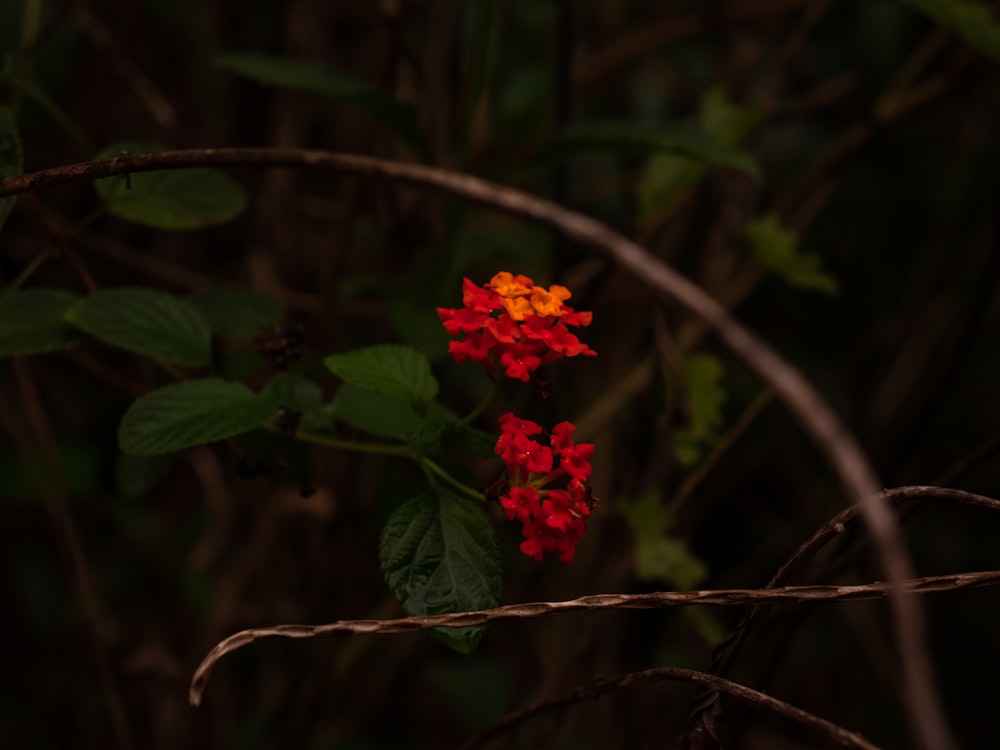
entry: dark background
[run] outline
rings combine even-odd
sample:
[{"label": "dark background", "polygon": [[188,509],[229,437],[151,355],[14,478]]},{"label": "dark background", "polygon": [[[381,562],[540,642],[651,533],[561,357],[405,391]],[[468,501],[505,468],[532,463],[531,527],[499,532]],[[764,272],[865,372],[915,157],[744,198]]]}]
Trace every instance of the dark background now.
[{"label": "dark background", "polygon": [[[941,482],[988,495],[1000,494],[997,462],[1000,233],[998,199],[1000,74],[994,60],[900,1],[546,2],[295,1],[43,2],[39,37],[27,45],[20,33],[27,0],[0,6],[0,50],[28,64],[64,122],[2,82],[0,96],[17,108],[26,172],[85,160],[115,140],[151,141],[178,147],[284,145],[416,159],[392,132],[349,103],[256,84],[215,66],[218,54],[250,51],[327,64],[415,104],[432,163],[521,188],[606,220],[705,287],[811,377],[859,437],[887,487]],[[250,451],[290,451],[320,492],[304,500],[295,472],[246,481],[225,445],[193,449],[164,461],[127,462],[118,455],[114,430],[131,397],[120,381],[151,388],[162,376],[130,354],[95,346],[0,364],[0,542],[4,638],[0,738],[2,747],[270,748],[349,749],[455,747],[530,700],[560,694],[594,678],[661,666],[708,669],[713,645],[741,613],[721,608],[585,614],[493,625],[473,657],[454,654],[424,634],[264,641],[220,662],[199,709],[187,706],[187,685],[195,666],[216,641],[246,626],[401,615],[376,562],[380,525],[421,478],[402,461],[245,441]],[[462,275],[482,283],[501,268],[572,287],[576,307],[595,311],[585,339],[601,356],[552,367],[554,394],[539,413],[547,420],[571,419],[596,446],[593,485],[601,499],[573,565],[537,564],[517,553],[518,530],[497,520],[505,561],[504,602],[559,600],[592,593],[761,586],[800,543],[847,502],[829,471],[780,403],[768,403],[671,516],[672,537],[706,567],[693,581],[640,579],[635,566],[636,542],[622,507],[644,496],[669,506],[692,472],[673,459],[672,442],[691,416],[674,364],[692,351],[715,355],[724,366],[724,436],[763,392],[762,384],[683,312],[606,259],[527,224],[414,188],[284,171],[233,170],[249,191],[251,207],[231,224],[199,232],[158,232],[104,216],[84,223],[97,204],[88,184],[48,190],[35,196],[53,225],[67,234],[100,287],[140,284],[181,293],[219,282],[274,294],[307,332],[303,371],[322,380],[322,355],[369,344],[404,340],[432,354],[448,400],[458,412],[473,407],[487,387],[476,367],[448,362],[432,308],[458,305]],[[729,677],[848,727],[884,747],[907,747],[886,604],[878,602],[780,608],[759,621]],[[567,125],[610,120],[655,126],[695,117],[712,90],[760,117],[742,143],[764,170],[762,180],[717,167],[650,208],[639,198],[650,153],[613,147],[539,159],[539,151]],[[926,597],[940,687],[955,730],[967,747],[998,746],[996,592],[985,590]],[[669,747],[682,732],[694,689],[656,682],[548,714],[507,735],[497,747]],[[919,575],[1000,568],[1000,519],[984,511],[929,502],[906,522],[906,533]],[[791,286],[756,261],[741,231],[748,221],[774,212],[840,286],[836,296]],[[799,728],[727,699],[719,729],[727,748],[810,748],[820,741]],[[0,276],[10,283],[46,245],[38,212],[22,199],[0,234]],[[799,576],[801,583],[869,582],[882,576],[855,530]],[[27,284],[83,291],[69,263],[45,262]],[[23,447],[59,466],[61,491],[38,487],[25,467]],[[253,346],[235,341],[219,354],[234,377],[253,370]],[[495,408],[481,426],[505,409],[534,402],[528,389]],[[463,469],[472,480],[491,481],[496,467],[472,463]]]}]

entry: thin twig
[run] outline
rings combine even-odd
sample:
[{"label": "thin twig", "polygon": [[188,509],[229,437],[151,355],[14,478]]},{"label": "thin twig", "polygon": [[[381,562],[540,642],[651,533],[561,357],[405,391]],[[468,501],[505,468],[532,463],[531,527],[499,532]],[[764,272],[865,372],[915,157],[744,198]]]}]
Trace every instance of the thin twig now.
[{"label": "thin twig", "polygon": [[668,295],[704,321],[739,356],[759,374],[785,402],[825,456],[864,519],[872,535],[882,569],[889,581],[901,586],[890,598],[904,690],[903,700],[917,743],[927,750],[948,750],[955,747],[937,691],[927,645],[922,607],[900,584],[914,575],[896,518],[879,495],[880,484],[860,445],[809,381],[767,344],[753,334],[704,291],[628,238],[594,219],[539,198],[466,175],[423,166],[357,155],[284,148],[226,148],[160,152],[152,154],[120,155],[109,160],[79,163],[0,180],[0,197],[46,187],[117,175],[175,168],[255,166],[290,167],[356,174],[441,190],[553,227],[579,243],[599,248],[647,284]]},{"label": "thin twig", "polygon": [[702,672],[679,668],[654,668],[633,673],[614,679],[598,678],[561,696],[537,701],[504,717],[486,731],[462,746],[462,750],[475,750],[526,720],[545,712],[600,698],[604,695],[642,682],[659,681],[678,681],[701,685],[743,700],[758,708],[771,712],[807,727],[837,746],[867,750],[879,750],[876,746],[858,734],[792,705],[742,685]]},{"label": "thin twig", "polygon": [[366,619],[342,620],[320,625],[289,624],[243,630],[219,642],[206,656],[195,671],[189,690],[189,702],[195,706],[199,705],[211,671],[223,656],[261,639],[277,637],[299,639],[339,633],[364,634],[391,634],[412,632],[441,627],[452,628],[473,627],[504,620],[536,618],[569,613],[629,609],[656,609],[669,607],[700,605],[733,606],[854,601],[880,599],[901,590],[915,594],[1000,585],[1000,571],[986,571],[903,580],[899,585],[882,582],[847,586],[825,585],[792,586],[769,589],[739,589],[629,594],[598,594],[565,601],[539,602],[509,605],[487,610],[449,614],[415,616],[386,620]]}]

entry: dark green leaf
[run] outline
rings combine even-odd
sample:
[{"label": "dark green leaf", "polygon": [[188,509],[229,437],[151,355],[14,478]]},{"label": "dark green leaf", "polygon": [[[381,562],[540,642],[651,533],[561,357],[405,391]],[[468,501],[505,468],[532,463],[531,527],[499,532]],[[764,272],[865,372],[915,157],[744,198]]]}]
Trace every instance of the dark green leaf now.
[{"label": "dark green leaf", "polygon": [[702,126],[720,143],[730,146],[735,146],[743,141],[749,133],[763,118],[765,114],[762,110],[734,105],[727,97],[722,87],[713,87],[702,98],[699,116]]},{"label": "dark green leaf", "polygon": [[[183,230],[199,229],[227,222],[243,211],[247,204],[246,192],[240,184],[219,170],[203,168],[167,170],[131,175],[127,181],[122,176],[96,180],[94,184],[100,198],[112,215],[135,223],[160,229]],[[123,153],[148,153],[163,150],[160,146],[141,143],[116,143],[103,150],[97,158],[110,158]]]},{"label": "dark green leaf", "polygon": [[[443,489],[437,487],[406,502],[392,514],[384,529],[380,546],[380,561],[388,584],[408,613],[412,615],[451,613],[491,608],[498,605],[501,588],[501,570],[499,552],[491,523],[482,508]],[[460,652],[470,653],[482,635],[483,628],[439,629],[437,633],[441,639]]]},{"label": "dark green leaf", "polygon": [[216,59],[216,64],[230,71],[249,78],[261,84],[305,91],[349,104],[366,112],[401,136],[424,158],[430,153],[418,124],[415,107],[397,101],[390,95],[351,75],[319,65],[285,58],[246,53],[225,55]]},{"label": "dark green leaf", "polygon": [[[23,157],[20,137],[13,114],[6,107],[0,107],[0,180],[20,175],[23,169]],[[0,197],[0,228],[1,230],[16,200],[16,196]]]},{"label": "dark green leaf", "polygon": [[669,536],[663,536],[655,539],[648,538],[640,540],[637,546],[636,573],[640,580],[657,581],[667,583],[677,590],[690,590],[707,578],[708,571],[703,562],[692,554],[684,543],[677,539]]},{"label": "dark green leaf", "polygon": [[399,345],[379,345],[327,357],[324,363],[332,372],[347,383],[399,400],[413,403],[417,408],[433,399],[438,392],[438,384],[431,372],[430,365],[426,357],[413,348]]},{"label": "dark green leaf", "polygon": [[198,311],[189,303],[165,293],[143,288],[104,289],[79,302],[67,311],[66,320],[100,341],[155,359],[184,366],[197,367],[208,364],[210,356],[210,333],[206,323]]},{"label": "dark green leaf", "polygon": [[64,291],[52,289],[31,289],[23,291],[10,292],[0,295],[0,357],[5,357],[43,353],[73,346],[81,340],[81,333],[65,322],[65,313],[82,298]]},{"label": "dark green leaf", "polygon": [[431,450],[438,445],[451,424],[455,423],[455,416],[443,405],[436,401],[429,402],[423,413],[419,413],[412,404],[356,386],[344,384],[327,408],[327,413],[335,418],[352,426],[378,436],[408,442],[419,451]]},{"label": "dark green leaf", "polygon": [[442,437],[444,447],[454,448],[467,451],[483,458],[496,458],[495,447],[499,436],[467,425],[458,426],[454,425],[445,430]]},{"label": "dark green leaf", "polygon": [[687,402],[688,425],[676,431],[674,437],[675,456],[682,465],[689,466],[697,462],[705,445],[710,445],[717,437],[717,431],[723,421],[723,406],[726,394],[722,384],[724,369],[720,361],[715,356],[704,354],[694,354],[685,358],[683,365],[684,383]]},{"label": "dark green leaf", "polygon": [[409,403],[355,385],[345,384],[339,388],[327,411],[335,418],[352,426],[378,436],[400,440],[405,440],[420,427],[423,419]]},{"label": "dark green leaf", "polygon": [[605,122],[601,123],[582,123],[563,132],[543,150],[541,157],[556,157],[583,150],[604,149],[630,150],[642,152],[667,153],[688,157],[702,163],[735,169],[755,178],[760,178],[760,168],[751,156],[740,150],[723,144],[698,125],[690,123],[681,123],[657,126],[623,122]]},{"label": "dark green leaf", "polygon": [[790,285],[801,288],[817,290],[829,294],[836,294],[838,290],[837,281],[830,275],[822,270],[819,257],[798,252],[798,235],[784,228],[773,214],[750,222],[744,231],[754,250],[761,261]]},{"label": "dark green leaf", "polygon": [[270,398],[256,394],[241,384],[210,378],[177,383],[151,392],[137,399],[126,412],[119,427],[118,438],[122,451],[135,455],[154,455],[172,452],[188,447],[220,440],[249,431],[263,425],[274,414],[274,405]]},{"label": "dark green leaf", "polygon": [[194,293],[187,300],[201,312],[213,333],[228,337],[250,337],[255,335],[264,327],[281,321],[284,316],[284,309],[281,303],[268,295],[249,290],[236,290],[213,288]]},{"label": "dark green leaf", "polygon": [[[670,205],[680,192],[703,178],[712,162],[676,151],[672,153],[658,153],[652,156],[646,165],[643,178],[638,187],[640,209],[645,218]],[[698,121],[707,133],[726,148],[735,149],[762,118],[763,111],[735,106],[729,101],[721,88],[715,87],[708,91],[702,99]]]},{"label": "dark green leaf", "polygon": [[902,0],[903,4],[910,6],[956,32],[969,44],[996,60],[1000,60],[1000,26],[995,19],[994,12],[988,3],[969,0]]}]

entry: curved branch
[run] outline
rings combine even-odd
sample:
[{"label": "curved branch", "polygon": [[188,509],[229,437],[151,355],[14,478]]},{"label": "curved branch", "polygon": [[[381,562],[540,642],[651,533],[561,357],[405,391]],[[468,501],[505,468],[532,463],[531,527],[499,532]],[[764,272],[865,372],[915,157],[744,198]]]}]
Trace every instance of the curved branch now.
[{"label": "curved branch", "polygon": [[710,674],[682,668],[656,668],[628,674],[616,679],[598,678],[561,696],[538,701],[507,715],[483,733],[464,745],[461,750],[475,750],[493,738],[506,732],[523,721],[545,712],[599,698],[608,693],[643,682],[654,681],[675,681],[693,683],[743,700],[758,708],[768,711],[803,725],[840,747],[867,750],[880,750],[877,746],[866,740],[860,735],[797,707],[750,688]]},{"label": "curved branch", "polygon": [[849,586],[799,586],[768,589],[747,589],[591,595],[571,600],[508,605],[488,610],[449,614],[415,616],[386,620],[367,619],[341,620],[321,625],[280,625],[241,631],[219,642],[206,656],[196,670],[189,689],[189,702],[196,707],[200,704],[206,683],[214,666],[223,656],[258,640],[275,637],[299,639],[338,633],[365,634],[396,634],[443,627],[448,628],[475,627],[502,620],[536,618],[581,611],[598,611],[616,609],[654,609],[679,606],[706,605],[730,606],[871,600],[882,598],[902,590],[914,594],[974,588],[1000,584],[1000,570],[920,578],[903,581],[900,585],[881,582]]},{"label": "curved branch", "polygon": [[932,665],[926,645],[923,613],[918,599],[901,585],[914,575],[896,519],[878,493],[880,486],[870,463],[852,434],[811,384],[768,345],[732,317],[726,309],[697,286],[632,241],[598,221],[539,198],[466,175],[418,165],[356,155],[283,148],[219,148],[118,156],[112,159],[58,167],[0,181],[0,197],[51,186],[137,172],[194,167],[286,167],[362,175],[432,188],[469,199],[552,227],[577,242],[601,249],[648,285],[668,295],[704,321],[739,356],[763,378],[785,402],[824,455],[868,525],[886,578],[900,587],[890,595],[902,676],[904,704],[919,744],[927,750],[948,750],[955,747],[935,686]]}]

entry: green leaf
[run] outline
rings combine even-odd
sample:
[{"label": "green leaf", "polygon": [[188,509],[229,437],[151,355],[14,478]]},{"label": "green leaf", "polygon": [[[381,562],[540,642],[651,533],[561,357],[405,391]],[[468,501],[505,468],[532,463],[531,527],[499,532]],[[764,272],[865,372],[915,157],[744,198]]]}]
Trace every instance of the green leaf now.
[{"label": "green leaf", "polygon": [[271,400],[275,407],[283,406],[306,414],[320,412],[324,407],[322,387],[307,378],[296,373],[282,373],[271,378],[261,392],[265,396]]},{"label": "green leaf", "polygon": [[721,87],[715,86],[702,97],[699,118],[705,130],[721,143],[727,146],[735,146],[743,141],[754,127],[762,120],[765,114],[762,110],[734,105]]},{"label": "green leaf", "polygon": [[707,578],[708,570],[704,563],[689,551],[686,545],[670,533],[670,524],[665,512],[660,494],[652,492],[632,502],[620,502],[619,506],[633,532],[636,542],[635,558],[637,575],[641,580],[665,583],[677,590],[690,590]]},{"label": "green leaf", "polygon": [[556,157],[582,150],[597,149],[623,149],[644,152],[673,154],[686,157],[705,164],[736,169],[756,179],[760,178],[760,168],[751,156],[740,150],[723,144],[696,123],[677,123],[669,125],[646,125],[627,122],[595,122],[576,125],[565,131],[548,144],[539,156],[546,157]]},{"label": "green leaf", "polygon": [[284,308],[282,304],[268,295],[249,290],[234,290],[218,288],[212,288],[191,294],[187,300],[197,308],[207,322],[212,332],[223,337],[250,337],[255,335],[264,327],[281,321],[284,316]]},{"label": "green leaf", "polygon": [[[498,606],[501,590],[500,554],[491,523],[482,508],[442,488],[436,488],[406,502],[391,515],[383,531],[380,547],[380,562],[388,584],[407,612],[412,615],[451,613],[485,609]],[[438,629],[435,634],[453,648],[463,653],[471,653],[484,632],[482,627],[453,629]]]},{"label": "green leaf", "polygon": [[772,214],[752,221],[743,231],[759,259],[770,269],[776,273],[787,283],[796,287],[815,290],[829,294],[836,294],[838,290],[837,281],[829,274],[822,270],[819,258],[814,255],[798,253],[798,235],[782,227],[775,215]]},{"label": "green leaf", "polygon": [[245,53],[220,56],[215,61],[216,65],[265,85],[305,91],[348,104],[366,112],[399,135],[424,158],[428,157],[429,149],[418,124],[416,109],[411,105],[398,102],[390,95],[353,76],[321,65],[278,57]]},{"label": "green leaf", "polygon": [[205,321],[197,310],[189,303],[165,293],[143,288],[119,288],[102,290],[82,300],[67,311],[66,319],[75,326],[103,342],[155,359],[184,366],[197,367],[207,365],[210,358],[210,332]]},{"label": "green leaf", "polygon": [[327,414],[345,423],[374,435],[406,442],[418,453],[432,452],[438,448],[456,420],[455,415],[438,401],[430,401],[421,413],[410,403],[353,385],[344,384],[326,409]]},{"label": "green leaf", "polygon": [[697,462],[704,446],[709,445],[717,439],[717,431],[724,421],[722,409],[726,395],[722,383],[724,369],[720,361],[714,356],[705,354],[692,354],[683,361],[684,391],[687,401],[689,423],[674,433],[674,450],[679,463],[684,466],[691,466]]},{"label": "green leaf", "polygon": [[[220,224],[230,220],[242,212],[247,206],[246,190],[241,185],[222,171],[206,168],[193,168],[142,173],[129,176],[128,180],[120,176],[96,180],[94,184],[99,197],[112,215],[142,225],[161,229],[178,230],[193,230]],[[96,158],[101,159],[111,158],[122,153],[151,153],[164,150],[160,145],[124,142],[113,144],[102,151]]]},{"label": "green leaf", "polygon": [[996,60],[1000,60],[1000,26],[997,22],[993,11],[988,3],[969,0],[900,0],[903,4],[911,7],[958,33],[967,43]]},{"label": "green leaf", "polygon": [[322,388],[316,383],[298,373],[280,373],[271,378],[260,393],[272,401],[275,411],[282,406],[301,413],[300,428],[310,431],[325,431],[333,427],[333,421],[326,408]]},{"label": "green leaf", "polygon": [[354,385],[346,384],[340,387],[327,409],[331,416],[352,426],[378,436],[400,440],[405,440],[419,429],[424,419],[409,403]]},{"label": "green leaf", "polygon": [[154,455],[172,452],[188,447],[217,441],[252,430],[265,424],[274,413],[274,404],[270,398],[256,394],[240,383],[227,382],[216,378],[208,378],[177,383],[151,392],[137,399],[126,412],[119,426],[118,439],[122,451],[134,455]]},{"label": "green leaf", "polygon": [[444,430],[442,437],[442,442],[445,447],[461,449],[483,458],[496,458],[495,447],[499,436],[467,425],[453,425]]},{"label": "green leaf", "polygon": [[51,289],[32,289],[22,291],[8,292],[0,296],[0,357],[7,357],[43,353],[75,346],[82,338],[79,332],[67,323],[64,318],[67,311],[80,300],[79,296],[61,290]]},{"label": "green leaf", "polygon": [[[21,139],[13,116],[9,109],[0,106],[0,180],[17,176],[23,172],[23,157]],[[0,228],[1,230],[16,200],[16,196],[0,197]]]},{"label": "green leaf", "polygon": [[412,403],[418,410],[438,394],[438,384],[431,372],[430,364],[426,357],[413,348],[399,345],[379,345],[327,357],[324,363],[332,372],[347,383],[399,400]]}]

